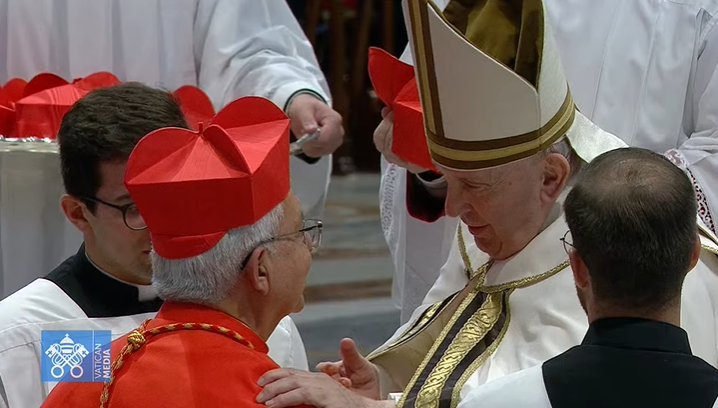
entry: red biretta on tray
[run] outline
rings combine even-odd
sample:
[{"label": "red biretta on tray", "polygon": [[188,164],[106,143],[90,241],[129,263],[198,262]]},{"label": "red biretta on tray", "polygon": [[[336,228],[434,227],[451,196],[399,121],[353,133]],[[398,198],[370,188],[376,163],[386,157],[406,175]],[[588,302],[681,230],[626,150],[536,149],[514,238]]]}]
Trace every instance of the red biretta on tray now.
[{"label": "red biretta on tray", "polygon": [[18,78],[14,78],[3,86],[0,86],[0,135],[8,136],[9,135],[15,134],[15,103],[23,97],[25,87],[27,82]]},{"label": "red biretta on tray", "polygon": [[381,49],[372,47],[369,51],[368,65],[370,78],[375,91],[379,99],[394,111],[394,119],[392,152],[402,159],[419,166],[436,171],[430,155],[425,137],[422,109],[414,73],[414,68]]},{"label": "red biretta on tray", "polygon": [[154,252],[167,259],[184,259],[204,253],[218,243],[230,229],[250,225],[258,221],[286,198],[290,190],[289,157],[289,120],[282,110],[268,100],[260,97],[245,97],[231,103],[221,110],[206,127],[202,126],[196,131],[178,128],[163,128],[146,135],[134,149],[128,161],[125,177],[125,184],[147,225],[151,236]]},{"label": "red biretta on tray", "polygon": [[35,137],[54,138],[58,130],[63,116],[75,102],[94,89],[115,85],[121,83],[116,77],[108,72],[99,72],[83,78],[77,79],[71,83],[56,75],[48,73],[41,73],[28,82],[24,89],[22,98],[15,102],[15,128],[13,136],[20,138]]},{"label": "red biretta on tray", "polygon": [[[31,138],[29,137],[55,139],[63,117],[73,104],[90,92],[96,89],[113,86],[122,83],[117,77],[107,72],[98,72],[70,82],[52,73],[40,73],[28,82],[18,78],[14,78],[0,88],[0,136],[16,138]],[[214,115],[214,110],[211,102],[205,93],[195,86],[184,86],[173,92],[181,104],[190,125],[196,130],[199,123],[209,121]]]}]

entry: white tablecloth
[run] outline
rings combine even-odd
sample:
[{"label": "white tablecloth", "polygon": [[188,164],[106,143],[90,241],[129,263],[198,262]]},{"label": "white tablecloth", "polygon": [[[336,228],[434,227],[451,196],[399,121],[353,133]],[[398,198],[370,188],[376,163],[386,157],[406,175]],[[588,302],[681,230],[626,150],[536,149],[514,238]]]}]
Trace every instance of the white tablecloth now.
[{"label": "white tablecloth", "polygon": [[60,208],[60,199],[64,191],[62,183],[57,145],[48,143],[18,143],[0,142],[0,298],[4,298],[36,278],[47,274],[66,258],[76,253],[82,241],[82,236],[66,219]]}]

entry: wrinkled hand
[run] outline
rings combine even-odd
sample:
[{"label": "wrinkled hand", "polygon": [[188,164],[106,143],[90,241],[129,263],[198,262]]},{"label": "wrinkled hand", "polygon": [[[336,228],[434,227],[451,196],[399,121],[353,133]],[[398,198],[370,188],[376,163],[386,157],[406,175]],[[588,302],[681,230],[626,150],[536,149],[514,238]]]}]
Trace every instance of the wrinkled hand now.
[{"label": "wrinkled hand", "polygon": [[317,365],[317,369],[332,378],[359,395],[376,400],[380,398],[380,393],[378,373],[378,368],[359,353],[353,340],[349,339],[343,339],[340,344],[340,354],[343,361],[335,362],[324,362]]},{"label": "wrinkled hand", "polygon": [[303,151],[307,156],[314,157],[319,157],[331,154],[343,143],[344,132],[341,115],[321,100],[314,96],[309,94],[300,94],[293,99],[287,110],[287,114],[290,119],[290,126],[292,131],[297,138],[316,132],[318,128],[322,128],[317,140],[310,141],[303,145]]},{"label": "wrinkled hand", "polygon": [[416,174],[424,172],[428,170],[402,159],[393,153],[391,149],[393,140],[393,134],[394,114],[391,109],[386,107],[382,109],[382,121],[375,130],[373,138],[375,146],[380,153],[384,156],[389,163],[395,164],[406,169],[410,172]]},{"label": "wrinkled hand", "polygon": [[341,384],[325,374],[289,369],[277,369],[268,372],[259,379],[258,384],[265,389],[257,396],[257,401],[273,408],[288,407],[304,404],[310,405],[320,408],[343,408],[347,407],[358,408],[365,408],[384,407],[381,402],[371,400],[356,394],[344,388]]}]

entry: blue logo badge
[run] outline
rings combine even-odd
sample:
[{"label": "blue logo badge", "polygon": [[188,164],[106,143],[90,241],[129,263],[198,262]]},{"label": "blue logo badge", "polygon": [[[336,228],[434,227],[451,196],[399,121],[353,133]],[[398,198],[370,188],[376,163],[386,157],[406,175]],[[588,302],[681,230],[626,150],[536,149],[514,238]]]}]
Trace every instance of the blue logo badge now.
[{"label": "blue logo badge", "polygon": [[110,368],[112,361],[110,352],[111,332],[106,330],[99,331],[83,330],[75,331],[42,331],[41,339],[42,357],[41,366],[43,382],[109,382],[111,372]]}]

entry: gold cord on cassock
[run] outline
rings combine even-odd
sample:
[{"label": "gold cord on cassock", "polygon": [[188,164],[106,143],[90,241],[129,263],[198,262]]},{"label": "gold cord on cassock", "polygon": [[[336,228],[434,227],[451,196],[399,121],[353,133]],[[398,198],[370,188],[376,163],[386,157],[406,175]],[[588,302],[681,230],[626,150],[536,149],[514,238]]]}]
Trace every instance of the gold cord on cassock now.
[{"label": "gold cord on cassock", "polygon": [[253,344],[237,332],[218,325],[199,323],[170,324],[146,330],[147,325],[151,319],[146,319],[140,327],[132,331],[127,337],[127,342],[121,350],[118,356],[111,366],[111,372],[109,381],[104,384],[100,399],[100,408],[105,408],[109,400],[110,392],[116,377],[116,373],[123,365],[126,357],[139,349],[155,336],[162,334],[176,332],[184,330],[202,330],[223,335],[251,349],[255,348]]},{"label": "gold cord on cassock", "polygon": [[457,231],[457,239],[460,250],[460,254],[465,266],[465,272],[468,279],[470,281],[478,276],[478,280],[476,284],[477,287],[483,286],[486,274],[493,263],[492,259],[478,268],[474,272],[470,260],[461,228],[461,224],[459,224]]}]

